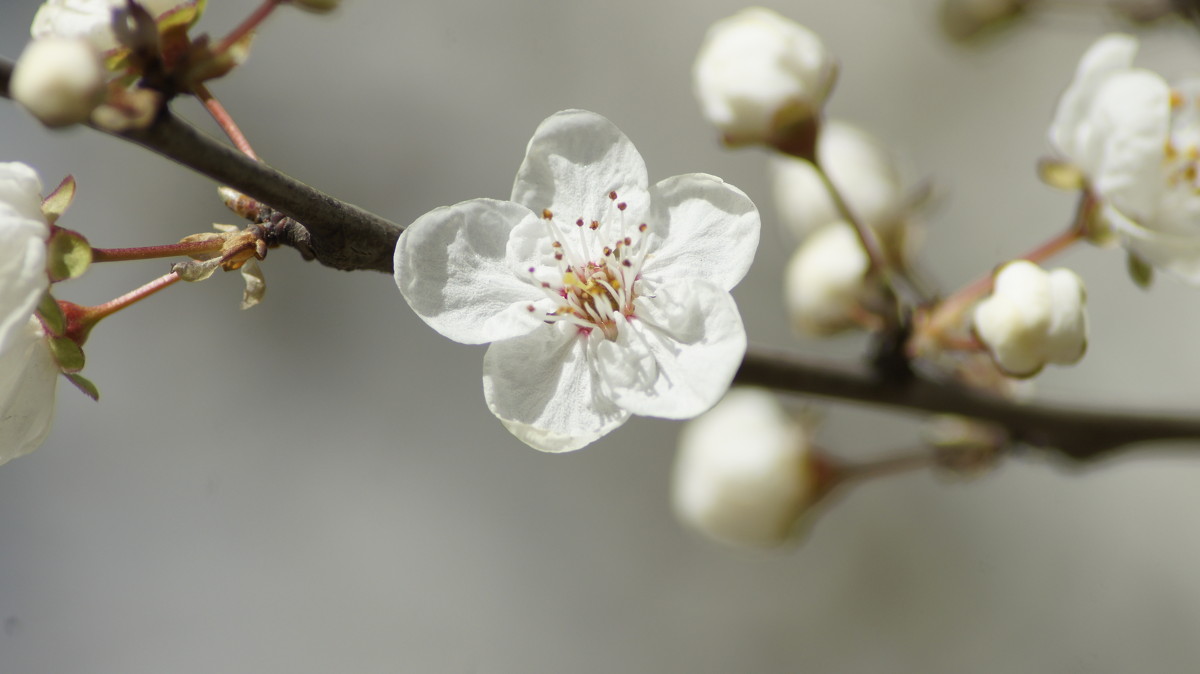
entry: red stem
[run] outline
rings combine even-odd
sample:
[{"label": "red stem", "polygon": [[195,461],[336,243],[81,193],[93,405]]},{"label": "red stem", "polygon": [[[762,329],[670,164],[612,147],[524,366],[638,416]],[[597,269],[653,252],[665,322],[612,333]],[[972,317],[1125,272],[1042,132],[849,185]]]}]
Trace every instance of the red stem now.
[{"label": "red stem", "polygon": [[236,43],[258,27],[284,0],[266,0],[232,32],[224,38],[214,51],[218,54],[224,53]]},{"label": "red stem", "polygon": [[192,86],[192,91],[202,103],[211,116],[226,134],[238,150],[252,159],[259,160],[257,155],[240,129],[224,107],[214,95],[201,82]]},{"label": "red stem", "polygon": [[215,237],[211,239],[156,246],[125,248],[92,248],[93,262],[106,262],[140,260],[173,257],[190,256],[196,253],[217,252],[221,250],[224,244],[223,238]]},{"label": "red stem", "polygon": [[78,317],[79,322],[86,332],[98,321],[147,297],[181,280],[177,272],[171,272],[119,297],[99,305],[84,307]]}]

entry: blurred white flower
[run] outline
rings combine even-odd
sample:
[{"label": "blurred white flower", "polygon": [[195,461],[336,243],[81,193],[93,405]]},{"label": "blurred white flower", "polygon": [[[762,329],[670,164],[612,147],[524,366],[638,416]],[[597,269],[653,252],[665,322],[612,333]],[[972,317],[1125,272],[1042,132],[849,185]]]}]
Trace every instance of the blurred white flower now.
[{"label": "blurred white flower", "polygon": [[1072,364],[1081,359],[1086,349],[1087,321],[1085,307],[1086,295],[1082,281],[1074,272],[1062,268],[1047,272],[1032,262],[1020,260],[1005,264],[996,274],[992,295],[978,304],[973,315],[974,331],[989,349],[998,365],[1008,374],[1020,377],[1033,376],[1048,363]]},{"label": "blurred white flower", "polygon": [[788,133],[796,124],[818,117],[836,78],[837,63],[816,34],[804,27],[768,9],[752,6],[713,24],[706,35],[693,69],[695,91],[706,118],[723,132],[726,142],[733,144],[768,142]]},{"label": "blurred white flower", "polygon": [[22,330],[49,286],[49,279],[46,266],[49,229],[41,209],[41,183],[35,171],[24,163],[0,163],[0,351],[5,351]]},{"label": "blurred white flower", "polygon": [[794,328],[800,333],[814,335],[827,335],[858,325],[854,316],[861,312],[861,302],[868,289],[867,278],[870,262],[853,227],[841,220],[827,224],[808,235],[790,259],[785,276],[785,300]]},{"label": "blurred white flower", "polygon": [[46,264],[49,227],[41,210],[41,183],[35,171],[26,164],[0,162],[0,464],[32,451],[45,439],[53,412],[54,395],[59,369],[51,354],[40,322],[34,315],[34,310],[49,286]]},{"label": "blurred white flower", "polygon": [[91,113],[102,101],[108,76],[99,53],[86,39],[49,37],[35,40],[28,44],[15,64],[10,83],[10,92],[13,98],[47,126],[54,127],[66,126],[87,121]]},{"label": "blurred white flower", "polygon": [[1139,259],[1177,274],[1194,283],[1200,281],[1200,80],[1191,80],[1171,88],[1159,74],[1132,66],[1138,43],[1133,37],[1113,34],[1101,38],[1083,56],[1074,79],[1061,98],[1049,136],[1055,147],[1083,174],[1088,187],[1099,201],[1100,222],[1113,230],[1123,246]]},{"label": "blurred white flower", "polygon": [[734,388],[712,411],[689,423],[682,430],[673,474],[672,499],[677,516],[696,530],[716,540],[733,545],[775,546],[792,538],[803,515],[826,492],[817,458],[812,452],[807,431],[800,422],[783,410],[770,392],[754,388]]},{"label": "blurred white flower", "polygon": [[[117,48],[119,44],[113,29],[113,10],[126,7],[126,0],[46,0],[37,10],[31,28],[31,35],[36,39],[53,36],[57,37],[84,38],[91,42],[99,51],[104,52]],[[139,0],[139,4],[153,16],[158,17],[175,8],[195,5],[200,0]]]},{"label": "blurred white flower", "polygon": [[52,355],[40,321],[30,314],[9,336],[8,340],[0,348],[0,464],[29,453],[42,444],[49,432],[55,405],[55,391],[60,372],[59,367]]},{"label": "blurred white flower", "polygon": [[508,202],[480,198],[431,211],[414,222],[400,237],[395,254],[395,280],[408,303],[423,320],[446,337],[464,343],[492,343],[484,359],[484,392],[489,409],[521,440],[542,451],[567,451],[582,447],[623,424],[631,414],[687,419],[708,409],[724,394],[745,352],[745,331],[729,290],[744,277],[756,249],[760,230],[757,209],[744,193],[713,176],[687,173],[649,186],[645,164],[631,142],[609,120],[587,111],[571,110],[555,114],[541,124],[530,141]]},{"label": "blurred white flower", "polygon": [[[894,157],[879,141],[862,129],[842,120],[829,119],[822,124],[817,143],[817,158],[853,213],[865,224],[873,228],[882,239],[889,239],[889,230],[900,226],[909,205],[907,191]],[[843,219],[815,167],[808,161],[785,155],[773,155],[770,161],[772,186],[780,219],[800,239],[820,227]]]}]

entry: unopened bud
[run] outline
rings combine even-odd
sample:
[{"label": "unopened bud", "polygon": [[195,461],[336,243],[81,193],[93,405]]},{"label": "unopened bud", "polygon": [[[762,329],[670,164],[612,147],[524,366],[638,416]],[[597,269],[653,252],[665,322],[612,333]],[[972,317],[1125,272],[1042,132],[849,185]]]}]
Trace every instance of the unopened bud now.
[{"label": "unopened bud", "polygon": [[1082,280],[1069,269],[1056,269],[1048,273],[1032,262],[1019,260],[1003,266],[996,275],[993,294],[977,306],[973,315],[974,331],[988,348],[996,362],[1007,373],[1021,378],[1036,375],[1046,363],[1073,364],[1082,358],[1086,349],[1087,323],[1085,308],[1086,295]]},{"label": "unopened bud", "polygon": [[732,390],[715,408],[687,425],[682,432],[673,475],[673,501],[676,514],[686,523],[707,536],[726,543],[757,546],[776,546],[793,538],[804,515],[826,494],[835,480],[835,473],[824,457],[813,451],[806,429],[777,403],[772,394],[762,389],[740,388]]},{"label": "unopened bud", "polygon": [[705,116],[720,129],[728,144],[766,143],[789,146],[796,141],[789,136],[811,134],[836,77],[837,63],[814,32],[772,11],[756,7],[745,9],[716,23],[709,29],[693,69],[695,91]]},{"label": "unopened bud", "polygon": [[10,84],[10,92],[13,98],[47,126],[62,127],[86,121],[95,107],[102,101],[106,86],[106,72],[98,52],[86,40],[63,38],[46,38],[32,41],[22,53],[14,68]]}]

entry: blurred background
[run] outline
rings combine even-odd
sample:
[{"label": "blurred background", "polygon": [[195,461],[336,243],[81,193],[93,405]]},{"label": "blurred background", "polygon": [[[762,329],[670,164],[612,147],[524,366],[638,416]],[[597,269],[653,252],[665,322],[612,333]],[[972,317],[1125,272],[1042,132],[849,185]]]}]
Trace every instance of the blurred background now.
[{"label": "blurred background", "polygon": [[[62,385],[54,430],[43,448],[0,469],[0,671],[17,673],[242,672],[1164,672],[1193,670],[1200,650],[1200,446],[1165,446],[1083,469],[1030,455],[970,484],[917,474],[865,485],[826,508],[799,548],[768,552],[721,548],[680,527],[670,512],[667,485],[679,424],[637,418],[593,447],[569,455],[542,455],[513,439],[484,407],[480,383],[483,348],[451,344],[415,318],[386,274],[333,272],[282,248],[266,259],[267,301],[242,313],[237,274],[170,290],[106,322],[89,340],[87,374],[102,390],[99,405]],[[691,96],[690,65],[708,24],[743,7],[724,0],[614,0],[602,3],[488,0],[390,2],[350,0],[327,18],[282,8],[267,24],[247,65],[212,86],[267,162],[329,192],[404,224],[437,206],[483,196],[506,198],[532,129],[556,110],[580,106],[608,116],[638,144],[654,180],[693,170],[718,174],[751,194],[764,214],[763,240],[755,266],[736,293],[752,341],[836,359],[854,359],[864,344],[853,338],[821,342],[792,338],[781,305],[782,268],[794,243],[776,224],[762,151],[722,149]],[[829,112],[861,124],[892,144],[940,189],[922,258],[945,290],[956,287],[1066,226],[1074,198],[1039,184],[1034,171],[1057,96],[1097,35],[1128,26],[1105,12],[1058,10],[970,49],[950,43],[938,30],[936,0],[796,0],[771,6],[817,31],[843,63]],[[1133,286],[1118,252],[1084,247],[1060,258],[1088,282],[1093,336],[1082,364],[1043,376],[1038,395],[1046,400],[1190,412],[1200,390],[1200,291],[1163,276],[1148,293]],[[138,149],[83,128],[52,134],[11,104],[0,105],[2,159],[32,163],[50,187],[69,172],[79,180],[78,198],[62,222],[104,247],[162,244],[232,219],[209,181]],[[919,430],[919,417],[824,404],[829,411],[821,442],[844,457],[865,458],[907,444]],[[1179,23],[1145,30],[1140,62],[1174,79],[1200,69],[1200,33]],[[101,265],[57,293],[80,304],[105,301],[167,271],[166,262]],[[20,54],[37,2],[4,2],[0,55]],[[199,28],[220,35],[235,25],[253,4],[214,1]],[[214,133],[198,106],[184,101],[178,109]]]}]

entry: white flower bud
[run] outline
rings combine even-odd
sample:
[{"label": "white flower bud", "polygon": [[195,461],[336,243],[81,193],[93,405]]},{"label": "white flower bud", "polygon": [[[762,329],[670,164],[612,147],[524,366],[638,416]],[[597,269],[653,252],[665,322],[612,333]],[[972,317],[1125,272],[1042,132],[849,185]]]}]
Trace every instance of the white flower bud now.
[{"label": "white flower bud", "polygon": [[1059,268],[1048,273],[1030,261],[1018,260],[1003,266],[996,275],[992,295],[977,305],[974,314],[974,329],[979,338],[990,350],[996,363],[1009,374],[1020,377],[1033,376],[1047,363],[1072,364],[1081,359],[1086,349],[1087,323],[1085,308],[1086,296],[1082,280],[1072,271]]},{"label": "white flower bud", "polygon": [[[865,224],[872,227],[882,238],[888,238],[887,230],[898,226],[907,207],[906,192],[899,170],[893,157],[880,142],[865,131],[845,121],[831,119],[823,122],[817,144],[818,159],[854,214]],[[812,231],[831,222],[843,219],[814,166],[808,161],[785,155],[774,155],[770,164],[773,191],[781,220],[801,239]]]},{"label": "white flower bud", "polygon": [[731,391],[718,405],[683,429],[673,474],[673,503],[677,515],[690,526],[715,540],[740,545],[770,546],[785,542],[792,536],[801,517],[824,493],[819,467],[811,450],[805,429],[782,409],[769,392],[759,389],[739,388]]},{"label": "white flower bud", "polygon": [[836,77],[836,62],[814,32],[767,9],[752,7],[717,22],[709,29],[693,68],[695,91],[706,117],[724,133],[726,141],[731,144],[766,142],[799,123],[818,116]]},{"label": "white flower bud", "polygon": [[866,288],[866,276],[870,263],[856,233],[849,224],[839,221],[828,224],[809,235],[791,257],[785,276],[785,300],[794,327],[800,334],[827,335],[854,326],[853,314],[857,311]]},{"label": "white flower bud", "polygon": [[101,102],[106,86],[106,73],[100,56],[90,44],[83,40],[63,38],[46,38],[32,41],[23,51],[14,68],[10,83],[10,92],[13,98],[28,110],[44,124],[51,127],[65,126],[86,121],[94,108]]}]

